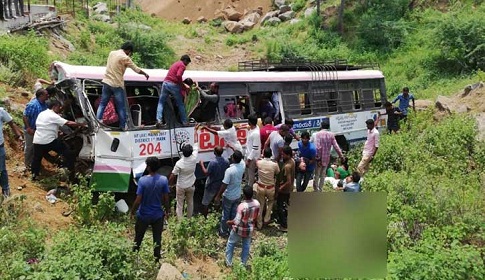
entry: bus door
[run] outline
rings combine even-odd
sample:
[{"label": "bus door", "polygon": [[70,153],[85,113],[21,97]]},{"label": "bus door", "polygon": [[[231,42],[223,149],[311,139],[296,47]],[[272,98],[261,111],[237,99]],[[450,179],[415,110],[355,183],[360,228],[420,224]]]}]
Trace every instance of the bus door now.
[{"label": "bus door", "polygon": [[252,109],[252,113],[253,112],[263,121],[265,117],[270,117],[277,123],[281,122],[284,117],[282,103],[281,95],[282,85],[281,83],[249,83],[248,86],[248,92],[249,92]]}]

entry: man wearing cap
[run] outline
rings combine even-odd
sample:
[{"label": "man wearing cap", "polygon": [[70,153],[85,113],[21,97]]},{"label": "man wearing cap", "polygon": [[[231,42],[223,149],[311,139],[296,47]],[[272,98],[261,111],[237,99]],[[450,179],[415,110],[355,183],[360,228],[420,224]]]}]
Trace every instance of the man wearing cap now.
[{"label": "man wearing cap", "polygon": [[12,117],[6,112],[4,108],[0,107],[0,183],[2,190],[2,195],[7,198],[10,194],[10,191],[8,179],[8,175],[6,167],[6,156],[4,144],[3,125],[5,123],[9,125],[15,135],[15,140],[22,141],[21,137],[22,135],[20,130],[17,126],[13,121]]},{"label": "man wearing cap", "polygon": [[148,81],[149,75],[133,63],[131,58],[134,48],[133,42],[125,42],[119,50],[111,51],[108,57],[105,75],[102,81],[103,85],[102,90],[101,101],[98,108],[96,117],[101,123],[103,118],[104,112],[111,97],[114,96],[115,104],[119,119],[119,122],[121,130],[126,130],[126,122],[127,116],[125,104],[126,100],[126,94],[124,88],[124,78],[123,78],[126,68],[130,68],[137,73],[145,76]]},{"label": "man wearing cap", "polygon": [[157,109],[157,126],[159,127],[163,126],[163,113],[164,107],[168,97],[172,94],[175,99],[179,113],[182,124],[187,124],[187,119],[184,102],[182,96],[181,89],[186,86],[183,82],[183,75],[185,71],[186,67],[191,61],[190,57],[187,55],[183,55],[180,60],[176,62],[170,67],[168,72],[163,82],[160,96]]},{"label": "man wearing cap", "polygon": [[367,139],[364,145],[362,159],[358,165],[357,170],[362,177],[368,170],[371,162],[375,156],[377,152],[379,145],[379,133],[375,126],[375,121],[372,119],[367,119],[366,123],[368,131],[367,132]]}]

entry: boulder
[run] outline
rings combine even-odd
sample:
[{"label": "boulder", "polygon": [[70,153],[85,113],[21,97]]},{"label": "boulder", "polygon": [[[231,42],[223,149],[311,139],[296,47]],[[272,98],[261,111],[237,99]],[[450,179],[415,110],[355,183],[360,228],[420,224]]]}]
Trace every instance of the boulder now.
[{"label": "boulder", "polygon": [[98,21],[106,22],[110,22],[111,20],[110,16],[106,14],[96,14],[91,17],[91,18]]},{"label": "boulder", "polygon": [[286,0],[274,0],[274,5],[279,8],[284,5],[286,5]]},{"label": "boulder", "polygon": [[197,22],[199,23],[203,23],[207,22],[207,19],[203,16],[199,16],[201,17],[197,18]]},{"label": "boulder", "polygon": [[468,105],[462,104],[457,107],[457,108],[453,110],[456,113],[466,113],[472,110],[467,106]]},{"label": "boulder", "polygon": [[281,23],[281,20],[277,17],[273,17],[271,18],[266,21],[265,21],[264,25],[267,26],[275,26]]},{"label": "boulder", "polygon": [[184,24],[190,24],[192,21],[190,18],[186,17],[182,20],[183,25]]},{"label": "boulder", "polygon": [[436,108],[440,111],[446,112],[450,113],[451,111],[450,107],[452,106],[452,99],[448,98],[449,97],[441,96],[441,95],[437,97],[435,104]]},{"label": "boulder", "polygon": [[291,11],[291,7],[287,5],[281,5],[283,6],[279,7],[279,14],[281,14],[285,13],[289,11]]},{"label": "boulder", "polygon": [[428,108],[433,106],[433,102],[431,100],[427,100],[419,99],[415,101],[415,104],[416,110],[424,110]]},{"label": "boulder", "polygon": [[225,21],[223,24],[226,30],[231,33],[242,33],[244,30],[244,25],[236,21]]},{"label": "boulder", "polygon": [[226,18],[225,14],[220,10],[218,9],[216,9],[214,13],[214,17],[213,20],[225,20]]},{"label": "boulder", "polygon": [[291,24],[295,24],[301,21],[301,19],[294,19],[296,18],[292,19],[288,22]]},{"label": "boulder", "polygon": [[278,18],[282,21],[286,21],[290,20],[295,17],[295,12],[293,11],[289,11],[279,15]]},{"label": "boulder", "polygon": [[255,12],[251,13],[250,13],[243,17],[240,21],[242,23],[246,22],[250,22],[255,24],[258,23],[261,17],[261,15],[259,13]]},{"label": "boulder", "polygon": [[180,280],[184,279],[181,273],[172,265],[168,263],[163,263],[160,268],[157,276],[156,280]]},{"label": "boulder", "polygon": [[262,24],[271,18],[274,17],[278,16],[279,11],[271,11],[267,13],[266,12],[265,16],[263,16],[260,22],[262,23],[260,24]]},{"label": "boulder", "polygon": [[309,7],[311,8],[307,8],[304,13],[304,16],[307,17],[311,16],[315,11],[316,13],[316,7]]},{"label": "boulder", "polygon": [[468,95],[471,91],[476,89],[477,88],[482,88],[484,86],[483,82],[479,82],[471,85],[467,85],[464,89],[464,91],[461,96],[464,97]]},{"label": "boulder", "polygon": [[229,21],[239,21],[241,18],[242,17],[242,13],[236,10],[232,7],[227,7],[223,12],[225,13],[226,17]]},{"label": "boulder", "polygon": [[246,31],[251,29],[257,24],[252,22],[246,21],[245,22],[241,22],[239,23],[243,25],[243,30]]},{"label": "boulder", "polygon": [[109,12],[107,4],[103,2],[98,2],[93,8],[95,14],[108,14]]}]

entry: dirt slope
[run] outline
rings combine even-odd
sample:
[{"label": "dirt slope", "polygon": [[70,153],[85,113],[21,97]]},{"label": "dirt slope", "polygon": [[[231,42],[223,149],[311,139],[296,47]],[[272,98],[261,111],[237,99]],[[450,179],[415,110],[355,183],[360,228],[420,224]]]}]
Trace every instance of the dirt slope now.
[{"label": "dirt slope", "polygon": [[271,0],[159,0],[155,1],[151,0],[137,0],[137,4],[141,6],[143,11],[149,14],[154,14],[159,17],[169,20],[179,21],[186,17],[187,17],[194,21],[199,17],[203,16],[209,20],[213,19],[215,10],[218,9],[222,10],[229,5],[233,5],[237,10],[242,12],[246,9],[249,10],[258,8],[260,5],[263,9],[263,13],[268,12],[271,6]]}]

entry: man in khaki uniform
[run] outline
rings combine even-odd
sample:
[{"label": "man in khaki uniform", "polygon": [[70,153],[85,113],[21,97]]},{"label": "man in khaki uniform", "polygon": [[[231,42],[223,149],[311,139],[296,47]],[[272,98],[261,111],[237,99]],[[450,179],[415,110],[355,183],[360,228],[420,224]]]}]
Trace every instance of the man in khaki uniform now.
[{"label": "man in khaki uniform", "polygon": [[259,178],[257,182],[253,185],[253,189],[257,189],[257,199],[260,204],[261,209],[258,216],[257,223],[258,229],[261,229],[263,224],[263,217],[262,219],[264,208],[266,211],[264,219],[264,223],[267,224],[270,220],[275,197],[275,177],[279,174],[280,170],[278,164],[271,160],[272,152],[270,148],[266,148],[263,154],[264,158],[256,162],[258,170],[258,174]]}]

